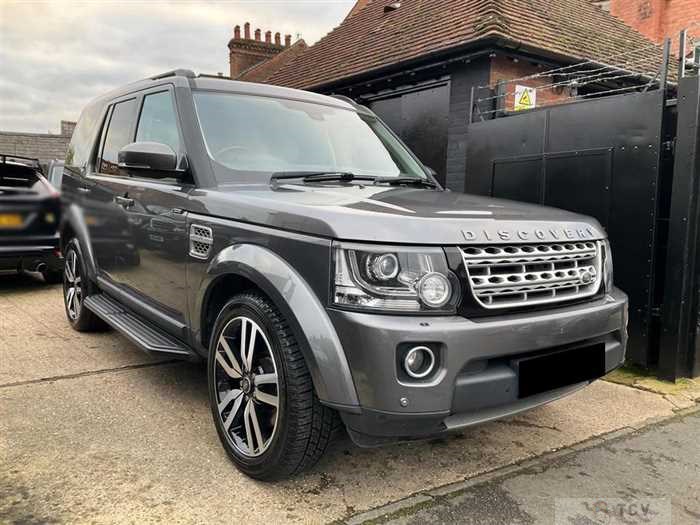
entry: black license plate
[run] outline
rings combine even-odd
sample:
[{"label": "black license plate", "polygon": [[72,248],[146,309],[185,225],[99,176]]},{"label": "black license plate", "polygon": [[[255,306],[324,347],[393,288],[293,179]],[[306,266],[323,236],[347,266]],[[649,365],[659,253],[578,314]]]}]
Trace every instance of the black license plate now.
[{"label": "black license plate", "polygon": [[519,397],[523,398],[562,387],[596,379],[605,375],[605,347],[604,342],[592,345],[554,352],[547,354],[514,360],[513,364],[518,373],[519,381]]}]

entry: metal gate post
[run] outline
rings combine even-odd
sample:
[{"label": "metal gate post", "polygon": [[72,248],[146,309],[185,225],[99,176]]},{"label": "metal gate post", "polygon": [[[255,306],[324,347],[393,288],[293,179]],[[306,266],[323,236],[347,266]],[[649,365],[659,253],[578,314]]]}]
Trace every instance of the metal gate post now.
[{"label": "metal gate post", "polygon": [[662,378],[672,380],[682,377],[690,377],[700,374],[700,334],[697,333],[700,321],[698,314],[698,295],[700,288],[700,77],[679,78],[678,91],[678,119],[672,189],[666,276],[663,307],[663,326],[660,342],[659,373]]},{"label": "metal gate post", "polygon": [[679,38],[679,49],[678,54],[679,58],[678,73],[678,80],[682,79],[685,75],[686,55],[687,29],[683,29],[680,33]]}]

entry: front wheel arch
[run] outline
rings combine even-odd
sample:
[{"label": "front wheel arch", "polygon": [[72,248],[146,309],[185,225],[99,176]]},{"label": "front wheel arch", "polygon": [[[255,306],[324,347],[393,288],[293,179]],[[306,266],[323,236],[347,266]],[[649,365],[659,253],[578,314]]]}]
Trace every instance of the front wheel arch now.
[{"label": "front wheel arch", "polygon": [[197,303],[202,307],[193,317],[201,323],[197,330],[203,347],[208,343],[208,339],[202,339],[207,301],[211,296],[212,287],[223,277],[251,283],[265,295],[282,313],[289,320],[292,330],[300,343],[301,349],[312,376],[315,390],[322,401],[337,407],[343,407],[349,410],[359,409],[359,403],[351,372],[344,351],[323,304],[296,270],[275,253],[268,249],[260,246],[244,244],[231,246],[221,251],[210,261]]}]

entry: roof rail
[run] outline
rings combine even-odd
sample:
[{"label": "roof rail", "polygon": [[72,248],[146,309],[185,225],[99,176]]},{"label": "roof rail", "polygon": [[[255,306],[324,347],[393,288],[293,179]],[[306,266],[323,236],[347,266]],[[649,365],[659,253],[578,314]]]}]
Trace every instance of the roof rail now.
[{"label": "roof rail", "polygon": [[208,74],[201,73],[196,77],[199,78],[210,78],[228,80],[234,80],[231,76]]},{"label": "roof rail", "polygon": [[362,104],[356,102],[356,101],[349,97],[342,95],[332,94],[331,97],[345,102],[349,104],[353,107],[359,112],[367,115],[376,116],[372,110],[368,107]]},{"label": "roof rail", "polygon": [[9,162],[13,163],[20,164],[28,165],[28,162],[31,163],[31,167],[43,174],[40,161],[36,158],[0,153],[0,163],[5,164]]},{"label": "roof rail", "polygon": [[189,78],[195,78],[196,76],[194,72],[190,70],[184,69],[176,69],[174,70],[168,71],[161,74],[150,77],[150,80],[157,80],[170,77],[174,77],[179,76]]},{"label": "roof rail", "polygon": [[357,108],[359,106],[358,105],[354,100],[349,97],[343,95],[333,94],[332,93],[331,97],[336,99],[341,100]]}]

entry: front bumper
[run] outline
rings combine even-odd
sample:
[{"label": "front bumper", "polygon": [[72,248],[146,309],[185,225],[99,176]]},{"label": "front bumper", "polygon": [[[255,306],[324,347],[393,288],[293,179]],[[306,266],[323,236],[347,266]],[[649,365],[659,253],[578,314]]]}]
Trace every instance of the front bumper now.
[{"label": "front bumper", "polygon": [[[569,385],[525,398],[518,398],[518,370],[512,363],[513,358],[537,353],[602,343],[605,348],[605,371],[609,372],[624,363],[627,334],[627,296],[615,288],[610,294],[590,302],[535,312],[503,315],[472,320],[457,316],[443,317],[392,316],[350,312],[331,309],[329,314],[346,354],[360,402],[361,411],[340,413],[351,435],[359,445],[375,445],[383,442],[432,436],[512,414],[544,404],[569,394],[586,385],[588,381]],[[429,381],[411,382],[400,376],[396,350],[400,345],[425,343],[439,347],[439,369]]]},{"label": "front bumper", "polygon": [[48,236],[25,236],[18,238],[0,239],[0,271],[17,270],[37,271],[44,268],[50,271],[57,271],[62,269],[63,261],[59,248],[59,238],[57,234]]}]

